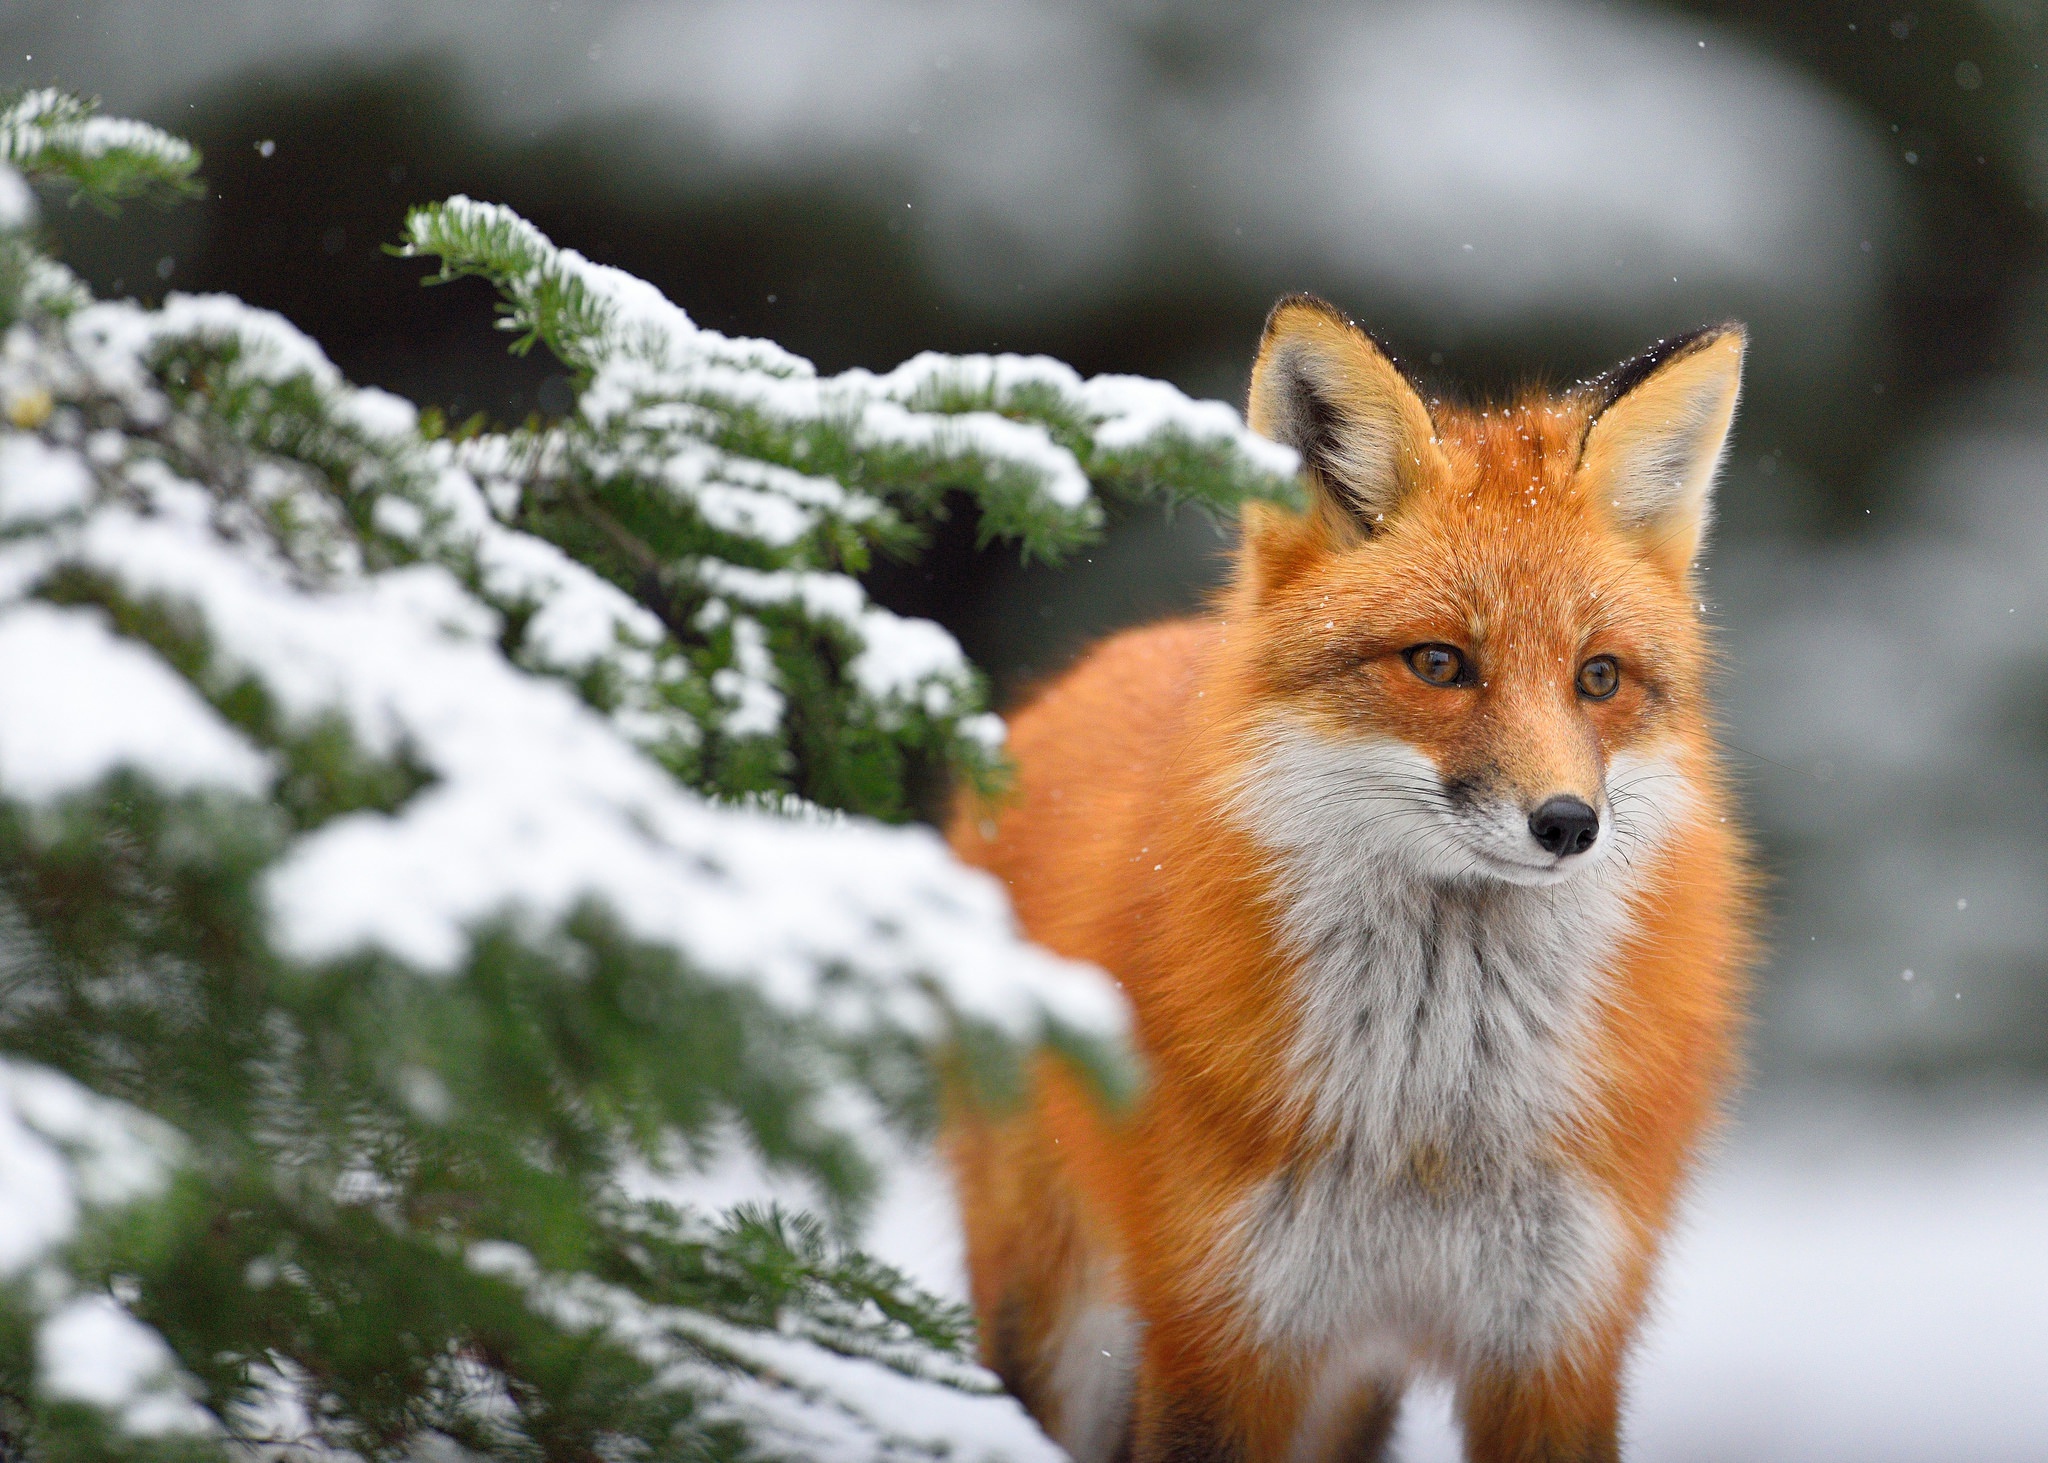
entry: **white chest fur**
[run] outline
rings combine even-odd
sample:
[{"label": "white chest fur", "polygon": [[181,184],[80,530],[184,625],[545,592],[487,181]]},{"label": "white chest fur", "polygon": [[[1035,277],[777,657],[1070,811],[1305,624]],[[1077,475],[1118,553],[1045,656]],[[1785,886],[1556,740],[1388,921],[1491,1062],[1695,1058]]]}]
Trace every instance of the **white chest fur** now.
[{"label": "white chest fur", "polygon": [[[1288,1077],[1313,1114],[1323,1145],[1252,1195],[1240,1217],[1233,1300],[1262,1342],[1315,1355],[1350,1354],[1361,1368],[1396,1372],[1425,1359],[1462,1367],[1483,1360],[1528,1363],[1564,1343],[1611,1281],[1620,1258],[1619,1233],[1607,1198],[1554,1158],[1555,1137],[1587,1098],[1587,1042],[1625,917],[1630,859],[1610,857],[1568,881],[1537,887],[1475,876],[1429,764],[1398,744],[1334,744],[1301,731],[1276,735],[1239,793],[1234,811],[1275,854],[1300,1023]],[[1636,797],[1640,817],[1668,826],[1671,800]],[[1645,853],[1663,826],[1615,829]]]}]

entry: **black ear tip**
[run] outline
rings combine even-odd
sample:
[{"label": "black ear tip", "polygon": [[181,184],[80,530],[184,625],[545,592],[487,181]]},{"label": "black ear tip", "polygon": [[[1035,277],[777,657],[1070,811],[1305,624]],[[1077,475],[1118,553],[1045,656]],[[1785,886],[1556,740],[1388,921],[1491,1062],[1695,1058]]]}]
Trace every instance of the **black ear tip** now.
[{"label": "black ear tip", "polygon": [[1596,403],[1595,417],[1664,366],[1730,337],[1746,347],[1748,337],[1746,325],[1736,320],[1728,320],[1660,340],[1636,357],[1613,368],[1589,384]]}]

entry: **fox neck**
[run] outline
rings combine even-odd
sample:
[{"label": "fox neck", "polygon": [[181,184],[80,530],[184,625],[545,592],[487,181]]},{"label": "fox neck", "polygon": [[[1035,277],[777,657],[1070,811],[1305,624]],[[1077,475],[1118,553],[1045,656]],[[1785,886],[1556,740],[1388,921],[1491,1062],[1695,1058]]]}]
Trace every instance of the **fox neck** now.
[{"label": "fox neck", "polygon": [[1294,1016],[1290,1063],[1296,1098],[1307,1108],[1317,1142],[1338,1145],[1348,1161],[1392,1173],[1417,1162],[1514,1167],[1542,1151],[1587,1095],[1589,1033],[1628,914],[1631,864],[1617,857],[1568,881],[1534,888],[1479,876],[1440,833],[1410,767],[1390,766],[1374,749],[1339,746],[1297,729],[1268,734],[1231,802],[1234,815],[1269,852]]},{"label": "fox neck", "polygon": [[1413,769],[1375,765],[1370,748],[1343,747],[1296,730],[1268,737],[1229,804],[1235,817],[1267,851],[1293,1018],[1288,1070],[1306,1141],[1248,1199],[1239,1216],[1239,1268],[1226,1286],[1254,1333],[1276,1343],[1319,1348],[1364,1345],[1398,1373],[1410,1358],[1529,1361],[1583,1325],[1617,1272],[1621,1249],[1609,1202],[1566,1162],[1561,1141],[1593,1091],[1592,1033],[1630,910],[1629,860],[1612,859],[1569,880],[1535,888],[1476,876],[1435,833]]}]

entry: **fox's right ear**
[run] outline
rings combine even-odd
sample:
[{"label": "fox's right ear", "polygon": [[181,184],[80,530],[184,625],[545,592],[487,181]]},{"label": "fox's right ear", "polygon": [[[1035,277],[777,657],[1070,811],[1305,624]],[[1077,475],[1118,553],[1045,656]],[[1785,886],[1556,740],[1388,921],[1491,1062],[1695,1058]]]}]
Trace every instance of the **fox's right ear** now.
[{"label": "fox's right ear", "polygon": [[1358,541],[1376,531],[1418,484],[1445,468],[1428,409],[1408,379],[1380,347],[1336,308],[1313,296],[1298,293],[1279,300],[1267,319],[1251,381],[1247,417],[1251,429],[1300,453],[1315,515],[1341,544]]}]

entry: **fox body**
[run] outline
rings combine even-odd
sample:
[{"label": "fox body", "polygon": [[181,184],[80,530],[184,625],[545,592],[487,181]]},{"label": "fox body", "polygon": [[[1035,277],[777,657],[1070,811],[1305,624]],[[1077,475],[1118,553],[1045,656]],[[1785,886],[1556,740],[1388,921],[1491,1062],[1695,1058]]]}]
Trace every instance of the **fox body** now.
[{"label": "fox body", "polygon": [[1713,750],[1694,566],[1739,385],[1743,334],[1730,326],[1670,341],[1589,386],[1480,412],[1426,401],[1366,335],[1321,301],[1292,296],[1270,316],[1252,379],[1250,424],[1301,452],[1308,511],[1248,510],[1233,577],[1208,614],[1111,638],[1011,720],[1017,785],[1006,799],[957,811],[954,848],[1001,878],[1034,939],[1110,971],[1127,993],[1149,1079],[1129,1111],[1107,1111],[1062,1064],[1047,1060],[1018,1111],[955,1110],[946,1136],[965,1210],[971,1280],[986,1360],[1079,1463],[1371,1459],[1382,1452],[1408,1379],[1423,1370],[1452,1378],[1472,1459],[1616,1458],[1621,1368],[1687,1166],[1731,1077],[1752,922],[1747,861]]}]

